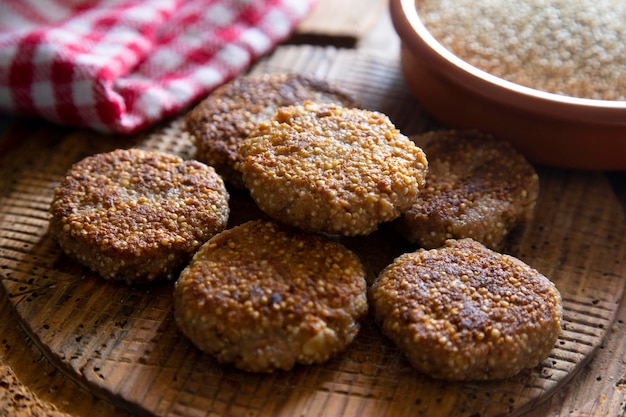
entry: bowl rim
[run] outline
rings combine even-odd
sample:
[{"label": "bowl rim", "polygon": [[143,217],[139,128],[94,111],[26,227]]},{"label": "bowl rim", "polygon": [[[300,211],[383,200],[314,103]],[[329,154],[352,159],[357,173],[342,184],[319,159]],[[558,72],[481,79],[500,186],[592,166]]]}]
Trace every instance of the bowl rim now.
[{"label": "bowl rim", "polygon": [[[551,93],[528,87],[500,78],[470,64],[454,54],[439,42],[426,28],[417,11],[417,4],[420,0],[390,0],[390,10],[392,22],[403,43],[411,52],[419,54],[439,70],[444,69],[442,75],[486,98],[492,98],[497,97],[501,99],[505,95],[515,98],[513,106],[536,113],[546,115],[552,114],[562,115],[564,111],[574,112],[576,117],[596,123],[606,123],[620,125],[626,125],[626,101],[616,100],[604,100],[575,97]],[[572,117],[571,113],[568,118]]]}]

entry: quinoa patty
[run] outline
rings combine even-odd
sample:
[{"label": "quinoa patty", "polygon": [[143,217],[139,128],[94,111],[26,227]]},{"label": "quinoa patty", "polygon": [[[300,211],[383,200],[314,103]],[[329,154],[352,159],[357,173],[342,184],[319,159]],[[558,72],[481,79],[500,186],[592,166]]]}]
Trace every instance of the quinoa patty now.
[{"label": "quinoa patty", "polygon": [[274,73],[272,74],[241,76],[218,88],[196,106],[186,117],[186,129],[192,136],[197,150],[196,157],[214,167],[224,178],[226,182],[237,188],[244,188],[240,173],[234,168],[239,160],[238,146],[255,128],[258,122],[271,118],[279,107],[290,105],[302,104],[307,101],[322,103],[335,103],[350,107],[354,106],[355,102],[351,96],[338,87],[306,75],[291,73]]},{"label": "quinoa patty", "polygon": [[424,248],[441,247],[448,238],[472,238],[493,249],[498,249],[506,236],[517,226],[526,222],[532,217],[539,190],[538,176],[531,164],[508,143],[489,134],[472,130],[464,131],[431,131],[415,139],[420,143],[427,141],[423,148],[428,158],[429,166],[425,185],[411,209],[404,213],[397,223],[397,231],[408,240]]},{"label": "quinoa patty", "polygon": [[66,253],[105,278],[133,283],[172,278],[202,244],[225,227],[229,216],[228,195],[222,180],[211,167],[194,160],[185,161],[178,156],[136,149],[119,150],[90,156],[73,165],[56,189],[51,207],[50,232]]},{"label": "quinoa patty", "polygon": [[259,207],[272,218],[307,231],[353,235],[365,235],[375,230],[380,223],[392,220],[412,206],[424,182],[428,164],[422,150],[396,129],[387,116],[377,112],[344,107],[332,104],[322,105],[308,101],[305,105],[282,107],[272,119],[259,124],[258,129],[238,147],[243,160],[240,166],[246,186]]},{"label": "quinoa patty", "polygon": [[306,364],[319,363],[344,350],[360,329],[358,321],[368,311],[364,268],[356,254],[335,241],[321,235],[304,233],[272,222],[254,220],[222,232],[204,244],[181,274],[175,285],[174,298],[175,320],[182,332],[200,349],[212,355],[221,363],[233,363],[235,367],[246,371],[261,372],[290,369],[297,363]]},{"label": "quinoa patty", "polygon": [[470,239],[448,240],[443,248],[422,250],[400,256],[380,274],[370,290],[370,306],[382,330],[405,354],[416,369],[435,378],[451,380],[482,380],[506,378],[514,375],[526,368],[534,367],[548,356],[558,337],[562,315],[562,305],[560,293],[552,282],[538,272],[514,257],[497,253]]}]

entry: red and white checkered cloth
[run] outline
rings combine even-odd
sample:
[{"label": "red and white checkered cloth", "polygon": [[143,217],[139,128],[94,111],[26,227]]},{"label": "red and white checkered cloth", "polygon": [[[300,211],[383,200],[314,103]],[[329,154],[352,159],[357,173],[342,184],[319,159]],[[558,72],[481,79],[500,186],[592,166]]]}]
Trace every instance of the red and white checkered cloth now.
[{"label": "red and white checkered cloth", "polygon": [[86,127],[105,132],[132,133],[180,111],[243,71],[254,61],[288,36],[313,5],[313,0],[33,0],[1,0],[0,5],[0,112],[36,116],[61,124]]}]

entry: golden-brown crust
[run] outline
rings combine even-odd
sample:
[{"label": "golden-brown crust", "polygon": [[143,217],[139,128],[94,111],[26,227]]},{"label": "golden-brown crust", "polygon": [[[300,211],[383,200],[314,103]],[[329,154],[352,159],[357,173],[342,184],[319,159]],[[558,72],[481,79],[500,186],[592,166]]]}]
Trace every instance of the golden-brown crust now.
[{"label": "golden-brown crust", "polygon": [[244,160],[240,166],[244,181],[252,196],[262,210],[275,219],[308,231],[354,235],[365,235],[375,230],[379,224],[396,218],[404,211],[411,207],[423,183],[428,164],[422,150],[396,129],[387,116],[381,113],[329,104],[325,105],[309,102],[301,106],[280,107],[275,117],[262,123],[238,148]]},{"label": "golden-brown crust", "polygon": [[188,113],[185,119],[188,132],[192,135],[196,148],[196,158],[214,167],[224,178],[226,182],[238,188],[244,188],[240,173],[236,170],[235,165],[239,161],[238,146],[255,128],[258,122],[271,118],[279,107],[312,101],[322,103],[336,103],[349,107],[356,106],[355,101],[349,94],[338,87],[307,75],[292,73],[274,73],[269,74],[242,76],[218,88]]},{"label": "golden-brown crust", "polygon": [[548,356],[558,337],[562,315],[562,303],[560,294],[554,284],[540,273],[516,258],[498,253],[471,239],[448,240],[443,248],[422,250],[402,255],[382,272],[370,290],[370,306],[383,332],[399,346],[416,369],[435,378],[454,380],[481,380],[507,378],[526,368],[534,367]]},{"label": "golden-brown crust", "polygon": [[429,142],[423,147],[429,162],[429,171],[426,177],[426,183],[415,204],[398,221],[398,231],[408,240],[424,248],[434,248],[443,245],[446,239],[472,238],[494,249],[499,248],[503,240],[511,230],[527,221],[532,217],[539,190],[539,179],[532,165],[507,142],[488,134],[472,130],[462,131],[430,131],[418,139]]},{"label": "golden-brown crust", "polygon": [[87,157],[72,166],[56,189],[51,207],[50,233],[57,240],[64,251],[106,279],[121,280],[131,283],[151,281],[157,279],[172,278],[177,269],[187,262],[200,245],[225,227],[229,216],[228,195],[222,180],[211,167],[194,160],[185,161],[178,156],[136,149],[119,150]]},{"label": "golden-brown crust", "polygon": [[296,363],[309,364],[322,362],[341,351],[352,341],[359,329],[358,319],[367,312],[365,273],[359,259],[354,253],[335,241],[320,235],[303,233],[271,222],[258,220],[248,222],[225,231],[209,240],[197,253],[176,282],[174,295],[175,319],[180,329],[200,349],[213,355],[221,362],[230,363],[243,370],[258,372],[270,372],[277,369],[290,370]]}]

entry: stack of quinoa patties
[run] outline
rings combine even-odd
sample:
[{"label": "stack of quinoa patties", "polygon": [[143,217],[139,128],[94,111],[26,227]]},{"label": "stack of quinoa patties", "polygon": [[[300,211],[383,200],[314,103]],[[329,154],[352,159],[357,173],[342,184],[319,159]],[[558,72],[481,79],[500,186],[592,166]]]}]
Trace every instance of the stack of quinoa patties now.
[{"label": "stack of quinoa patties", "polygon": [[[560,294],[549,280],[519,260],[494,251],[509,231],[530,218],[537,195],[537,176],[528,163],[495,138],[475,132],[433,132],[432,146],[422,148],[398,130],[385,114],[360,107],[348,93],[319,79],[296,74],[268,74],[260,76],[243,76],[217,89],[187,114],[184,123],[197,149],[196,160],[183,161],[175,156],[136,150],[121,150],[84,159],[70,170],[56,192],[52,208],[52,233],[65,251],[104,277],[135,283],[174,278],[174,316],[181,331],[200,349],[245,371],[260,372],[291,369],[297,364],[321,363],[348,349],[370,307],[381,328],[410,359],[415,368],[431,376],[455,380],[504,378],[537,364],[547,356],[558,335],[561,316]],[[340,243],[339,238],[369,235],[385,224],[395,225],[416,249],[390,263],[368,290],[365,268],[358,254]],[[229,196],[226,186],[250,196],[264,217],[228,228]],[[513,324],[511,317],[523,317]]]}]

